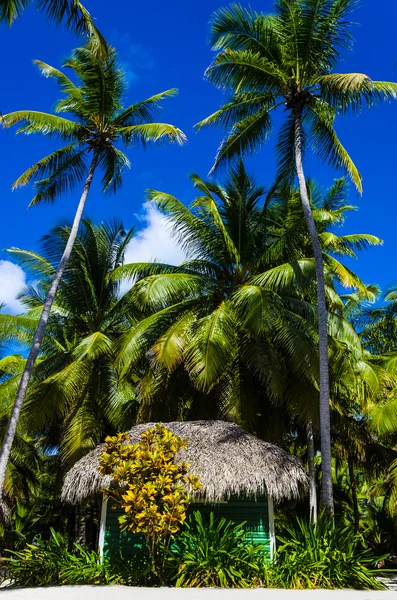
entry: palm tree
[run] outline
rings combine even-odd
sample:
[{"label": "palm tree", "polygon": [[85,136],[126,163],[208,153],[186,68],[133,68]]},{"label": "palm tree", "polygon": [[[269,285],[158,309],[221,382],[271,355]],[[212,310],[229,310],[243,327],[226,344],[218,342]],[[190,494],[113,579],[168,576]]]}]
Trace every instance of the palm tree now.
[{"label": "palm tree", "polygon": [[[88,220],[83,220],[67,267],[61,280],[51,312],[39,359],[36,364],[21,415],[22,429],[39,438],[44,449],[49,450],[56,448],[63,468],[69,468],[88,451],[97,445],[105,436],[130,427],[134,419],[135,395],[134,385],[120,382],[114,364],[114,345],[122,334],[144,316],[131,302],[128,294],[123,294],[119,283],[110,278],[115,269],[123,264],[125,250],[134,231],[125,231],[120,222],[95,224]],[[58,226],[42,239],[42,254],[15,248],[8,251],[31,275],[39,278],[33,286],[28,286],[20,298],[26,310],[23,316],[13,317],[11,325],[16,342],[26,333],[26,316],[37,323],[55,270],[70,234],[70,226]],[[0,397],[6,405],[9,394],[7,377],[0,385]],[[20,377],[24,365],[19,362],[21,369],[13,374]]]},{"label": "palm tree", "polygon": [[[3,123],[7,128],[20,123],[19,133],[39,133],[67,141],[66,145],[40,160],[19,177],[13,187],[24,186],[34,179],[36,194],[31,203],[53,202],[58,195],[74,189],[78,183],[84,182],[83,190],[68,239],[48,290],[33,342],[19,386],[7,429],[0,452],[0,494],[3,487],[7,464],[21,409],[50,315],[51,308],[64,271],[71,254],[95,171],[99,168],[103,173],[101,182],[103,191],[116,191],[121,186],[123,170],[130,165],[128,158],[116,145],[121,141],[126,147],[160,141],[165,138],[181,143],[185,140],[184,134],[173,125],[151,122],[161,99],[175,95],[176,90],[168,90],[122,110],[122,102],[125,85],[124,73],[117,66],[115,49],[110,49],[107,57],[97,56],[88,46],[76,49],[64,65],[73,71],[78,80],[78,85],[60,71],[40,61],[35,61],[42,74],[55,78],[65,96],[55,107],[55,114],[24,110],[7,114],[3,118]],[[58,113],[70,113],[72,118],[61,117]]]},{"label": "palm tree", "polygon": [[[243,390],[238,378],[245,372],[246,385],[262,377],[267,378],[268,387],[276,386],[276,369],[272,370],[272,381],[265,372],[266,358],[262,352],[262,374],[259,365],[250,367],[249,351],[250,339],[242,334],[237,305],[230,298],[256,271],[256,263],[265,250],[265,237],[260,234],[261,211],[259,204],[265,190],[248,177],[241,162],[236,168],[231,170],[225,186],[204,183],[196,174],[190,177],[199,195],[190,208],[168,194],[149,190],[148,195],[169,218],[175,235],[191,258],[178,267],[155,263],[139,263],[121,266],[115,272],[116,277],[139,278],[130,291],[139,307],[152,313],[122,336],[118,345],[118,365],[123,375],[128,376],[147,352],[150,357],[149,367],[139,386],[142,408],[145,412],[145,400],[150,400],[151,415],[143,414],[144,418],[214,418],[229,411],[232,397],[237,407]],[[276,323],[277,307],[273,309],[265,294],[262,302],[269,310],[263,317],[269,323],[272,314]],[[252,406],[258,395],[252,383]],[[252,426],[247,410],[245,416],[247,427]],[[156,413],[156,399],[162,404]],[[234,373],[234,377],[224,377],[226,373]]]},{"label": "palm tree", "polygon": [[79,0],[0,0],[0,22],[5,21],[10,27],[15,19],[19,17],[29,5],[34,4],[37,8],[45,13],[49,18],[57,23],[66,22],[67,27],[71,28],[77,35],[87,34],[91,40],[94,50],[106,54],[108,50],[106,41],[94,23],[92,18],[89,12]]},{"label": "palm tree", "polygon": [[[357,259],[357,252],[382,243],[380,239],[373,235],[363,234],[335,235],[335,228],[343,225],[348,212],[357,209],[348,203],[348,186],[346,180],[342,178],[335,181],[325,192],[313,181],[307,181],[307,187],[311,209],[322,249],[322,258],[328,272],[328,277],[334,278],[342,287],[356,288],[363,298],[368,298],[370,292],[353,272],[340,262],[339,257],[349,256]],[[269,259],[279,258],[284,261],[313,256],[313,251],[301,203],[299,189],[285,186],[276,191],[268,205],[267,214],[272,217],[274,243],[270,248]],[[317,435],[317,406],[305,427],[306,431],[307,458],[310,484],[309,493],[310,518],[316,523],[317,517],[317,496],[315,476],[315,439]],[[330,392],[334,402],[339,397],[341,385],[351,372],[350,365],[337,365],[335,353],[333,359],[333,379],[339,370],[343,378],[336,377],[337,385],[335,391]],[[328,294],[327,301],[328,309],[344,316],[345,311],[342,299],[337,293],[332,297]],[[315,303],[315,290],[304,291],[304,297]],[[349,383],[352,387],[347,395],[352,400],[353,382],[349,378]],[[317,392],[311,388],[308,393]],[[338,409],[334,413],[339,416]],[[313,405],[313,400],[307,404]]]},{"label": "palm tree", "polygon": [[[316,389],[318,357],[314,343],[316,336],[316,314],[311,301],[315,274],[313,259],[303,257],[301,249],[308,246],[301,212],[290,225],[301,252],[286,254],[282,238],[289,239],[283,205],[274,199],[264,212],[259,202],[265,190],[255,185],[240,163],[230,173],[224,186],[202,181],[196,174],[191,177],[199,195],[189,208],[170,194],[149,190],[149,196],[168,217],[175,235],[191,258],[178,267],[155,263],[140,263],[120,266],[113,275],[139,279],[130,290],[138,305],[153,312],[120,338],[118,363],[125,375],[141,360],[144,352],[149,358],[149,369],[139,385],[140,398],[149,400],[152,412],[156,396],[164,408],[169,398],[173,413],[157,414],[156,418],[197,418],[197,403],[210,412],[204,416],[214,418],[226,415],[265,437],[278,436],[279,432],[269,418],[269,414],[277,416],[272,407],[285,400],[289,383],[291,404],[303,419],[315,409],[309,408],[303,388]],[[332,311],[329,318],[329,332],[332,339],[343,338],[346,344],[359,345],[357,336],[338,314],[342,304],[335,288],[336,283],[362,285],[358,278],[330,256],[326,282],[327,297]],[[329,205],[329,211],[318,202],[318,220],[324,219],[323,231],[337,218]],[[188,407],[188,412],[181,412],[175,397],[164,393],[173,386],[176,377],[179,402]],[[339,246],[341,250],[349,241],[341,236]],[[292,205],[297,203],[294,189],[290,195]],[[338,247],[338,237],[334,236],[333,249]],[[191,386],[203,395],[195,397]],[[297,383],[294,389],[290,382],[294,377]],[[362,236],[362,244],[370,236]],[[180,393],[182,386],[188,397]]]},{"label": "palm tree", "polygon": [[278,166],[277,181],[290,181],[297,174],[302,205],[312,244],[316,268],[319,339],[321,439],[322,465],[322,502],[329,512],[333,513],[330,410],[329,405],[329,379],[326,300],[321,248],[310,206],[303,166],[304,153],[308,141],[321,159],[327,160],[331,165],[348,173],[358,190],[362,189],[361,178],[356,167],[338,138],[333,125],[337,112],[345,113],[387,98],[395,99],[397,95],[397,84],[385,82],[374,82],[366,75],[358,73],[342,74],[333,72],[342,51],[351,47],[348,16],[356,4],[356,0],[275,0],[275,15],[259,14],[235,4],[228,8],[219,10],[211,20],[212,46],[218,53],[213,63],[206,71],[207,78],[216,85],[232,92],[232,98],[217,111],[198,124],[199,128],[210,125],[221,125],[231,129],[218,150],[214,167],[241,155],[254,151],[266,140],[271,131],[272,117],[278,108],[282,108],[286,117],[279,134],[277,145]]}]

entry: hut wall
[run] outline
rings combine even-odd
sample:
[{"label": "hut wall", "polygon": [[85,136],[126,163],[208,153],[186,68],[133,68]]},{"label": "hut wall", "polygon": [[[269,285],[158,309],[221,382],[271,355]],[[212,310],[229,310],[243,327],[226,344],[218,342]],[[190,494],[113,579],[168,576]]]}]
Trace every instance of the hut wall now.
[{"label": "hut wall", "polygon": [[[189,513],[198,510],[203,514],[207,514],[212,511],[218,517],[224,517],[238,523],[246,521],[245,527],[252,542],[264,545],[269,559],[272,555],[274,550],[274,528],[273,505],[272,500],[265,497],[255,499],[251,498],[232,499],[221,503],[194,503],[190,506]],[[123,512],[119,509],[111,509],[111,503],[107,503],[107,508],[105,512],[105,505],[102,514],[100,548],[101,554],[113,557],[121,556],[126,559],[130,558],[138,552],[146,551],[141,536],[126,532],[120,533],[118,518]]]}]

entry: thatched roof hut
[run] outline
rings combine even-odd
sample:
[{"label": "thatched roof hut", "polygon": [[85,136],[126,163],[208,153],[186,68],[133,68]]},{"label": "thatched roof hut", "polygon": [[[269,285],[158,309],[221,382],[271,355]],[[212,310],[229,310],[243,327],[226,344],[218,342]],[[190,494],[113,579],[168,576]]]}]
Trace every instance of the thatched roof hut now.
[{"label": "thatched roof hut", "polygon": [[[284,499],[291,500],[300,498],[307,492],[308,482],[306,471],[300,461],[277,446],[263,441],[245,431],[236,424],[221,421],[164,422],[165,427],[188,442],[188,446],[180,452],[178,458],[189,463],[192,474],[198,475],[203,486],[199,493],[202,498],[209,502],[215,502],[234,495],[240,496],[247,495],[259,496],[266,494],[276,503]],[[98,471],[99,457],[105,445],[100,445],[75,464],[65,477],[62,492],[62,501],[74,504],[78,504],[98,494],[110,481],[110,477],[103,477]],[[141,433],[156,424],[146,423],[134,426],[128,434],[132,443],[138,442]]]}]

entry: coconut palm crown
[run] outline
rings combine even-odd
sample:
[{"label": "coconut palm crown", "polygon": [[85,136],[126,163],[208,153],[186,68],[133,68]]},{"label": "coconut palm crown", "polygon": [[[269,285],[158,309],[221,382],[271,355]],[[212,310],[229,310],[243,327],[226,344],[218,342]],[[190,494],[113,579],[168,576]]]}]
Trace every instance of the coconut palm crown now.
[{"label": "coconut palm crown", "polygon": [[357,4],[356,0],[276,0],[274,15],[259,14],[236,4],[215,13],[211,25],[211,42],[213,50],[219,52],[206,72],[208,80],[221,88],[233,92],[230,100],[217,111],[199,123],[198,127],[221,125],[230,130],[217,152],[215,167],[239,155],[249,153],[265,142],[272,129],[272,120],[277,108],[282,108],[286,116],[277,141],[278,175],[281,180],[295,175],[294,145],[295,117],[298,113],[302,121],[303,142],[311,140],[313,149],[320,158],[348,173],[358,190],[362,190],[361,177],[355,165],[338,138],[334,126],[336,114],[360,110],[365,105],[372,105],[378,101],[397,98],[397,83],[371,80],[368,75],[359,73],[334,73],[342,50],[350,49],[352,40],[348,15]]},{"label": "coconut palm crown", "polygon": [[[102,191],[116,191],[121,186],[123,169],[130,166],[128,158],[116,145],[121,142],[125,147],[144,146],[149,142],[157,142],[164,138],[181,143],[185,140],[184,134],[173,125],[152,122],[162,99],[176,95],[177,89],[171,89],[124,108],[122,102],[126,86],[125,74],[117,65],[116,51],[111,47],[108,58],[96,57],[90,45],[74,50],[71,58],[65,61],[64,67],[72,70],[78,81],[74,82],[62,72],[39,60],[33,61],[44,76],[55,78],[64,96],[55,106],[55,114],[26,110],[21,110],[4,115],[2,121],[5,127],[20,125],[17,133],[38,133],[63,140],[67,144],[43,158],[23,173],[14,184],[13,189],[27,184],[34,180],[36,193],[30,205],[45,201],[52,202],[60,194],[71,190],[86,177],[88,159],[95,156],[95,163],[102,171]],[[71,118],[63,117],[62,113],[68,113]]]}]

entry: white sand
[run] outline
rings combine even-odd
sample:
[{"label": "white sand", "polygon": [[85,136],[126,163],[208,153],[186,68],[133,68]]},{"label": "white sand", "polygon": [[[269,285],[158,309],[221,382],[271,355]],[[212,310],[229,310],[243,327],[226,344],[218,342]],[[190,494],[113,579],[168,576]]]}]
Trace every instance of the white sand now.
[{"label": "white sand", "polygon": [[26,589],[1,589],[0,596],[8,600],[303,600],[309,597],[313,600],[364,600],[397,600],[397,593],[393,591],[316,590],[304,590],[300,591],[263,589],[236,590],[214,589],[137,588],[120,586],[101,587],[97,586],[78,586],[72,587],[61,587]]}]

